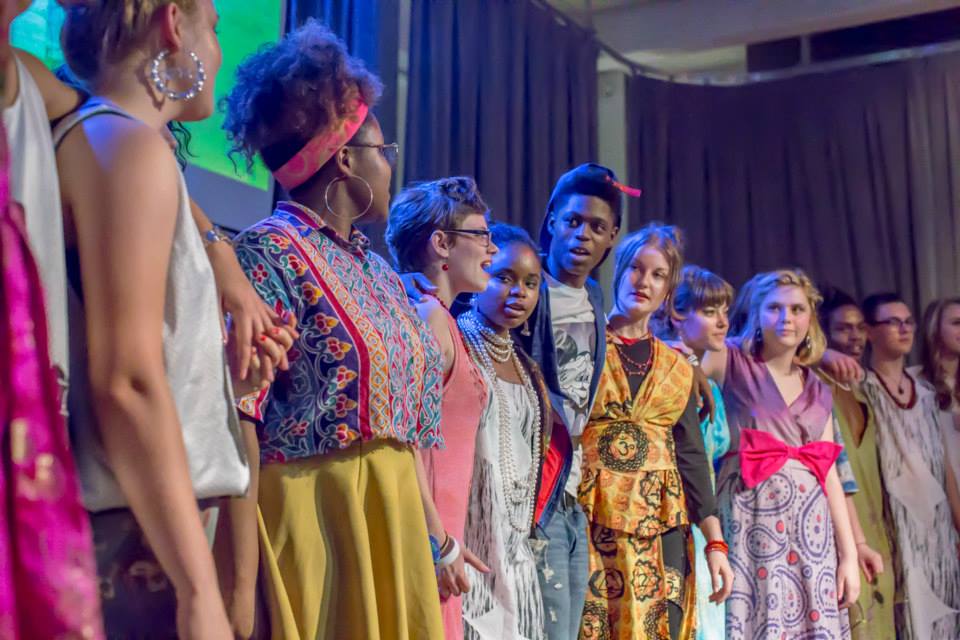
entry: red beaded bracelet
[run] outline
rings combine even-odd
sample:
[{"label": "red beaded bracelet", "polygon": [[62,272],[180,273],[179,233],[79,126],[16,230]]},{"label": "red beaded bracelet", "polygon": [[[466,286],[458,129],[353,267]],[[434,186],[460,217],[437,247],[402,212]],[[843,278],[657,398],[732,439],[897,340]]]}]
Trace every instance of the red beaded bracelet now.
[{"label": "red beaded bracelet", "polygon": [[724,554],[724,555],[728,555],[729,551],[729,546],[724,541],[720,540],[715,540],[707,543],[705,547],[705,554],[709,555],[708,554],[714,551],[718,551]]}]

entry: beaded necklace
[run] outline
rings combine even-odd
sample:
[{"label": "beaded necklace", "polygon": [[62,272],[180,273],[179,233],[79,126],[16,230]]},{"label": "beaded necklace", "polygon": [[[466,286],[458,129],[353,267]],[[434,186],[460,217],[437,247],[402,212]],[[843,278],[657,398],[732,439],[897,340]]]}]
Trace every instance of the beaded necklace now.
[{"label": "beaded necklace", "polygon": [[[540,465],[540,454],[541,414],[539,397],[532,381],[515,350],[512,337],[499,335],[487,325],[476,311],[471,310],[458,317],[458,325],[475,360],[491,380],[498,410],[498,431],[499,459],[503,475],[504,490],[509,503],[507,511],[510,526],[518,532],[529,531],[529,522],[535,508],[535,478]],[[513,449],[512,426],[505,391],[494,366],[494,362],[504,363],[511,360],[533,407],[534,417],[532,435],[530,446],[532,458],[531,467],[526,477],[520,478]],[[519,514],[515,514],[515,506],[526,505]]]}]

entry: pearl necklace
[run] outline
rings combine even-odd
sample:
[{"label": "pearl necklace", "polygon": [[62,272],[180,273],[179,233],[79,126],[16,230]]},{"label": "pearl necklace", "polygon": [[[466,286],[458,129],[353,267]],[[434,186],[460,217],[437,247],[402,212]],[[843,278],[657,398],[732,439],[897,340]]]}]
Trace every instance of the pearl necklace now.
[{"label": "pearl necklace", "polygon": [[[535,480],[540,465],[541,413],[539,396],[527,372],[515,350],[511,338],[500,336],[482,322],[475,311],[469,311],[458,317],[458,323],[474,359],[486,373],[491,382],[498,407],[498,433],[499,455],[505,493],[508,501],[507,512],[509,524],[517,532],[528,532],[536,501]],[[534,415],[532,437],[530,445],[532,457],[530,469],[525,478],[520,479],[512,443],[512,426],[505,392],[493,364],[496,346],[487,336],[484,329],[506,343],[505,347],[509,349],[506,358],[497,362],[512,361],[533,408]]]},{"label": "pearl necklace", "polygon": [[472,311],[460,315],[464,322],[468,323],[470,331],[480,336],[485,343],[485,350],[494,361],[503,364],[514,358],[514,346],[513,341],[509,334],[505,336],[499,334],[484,323],[479,312]]}]

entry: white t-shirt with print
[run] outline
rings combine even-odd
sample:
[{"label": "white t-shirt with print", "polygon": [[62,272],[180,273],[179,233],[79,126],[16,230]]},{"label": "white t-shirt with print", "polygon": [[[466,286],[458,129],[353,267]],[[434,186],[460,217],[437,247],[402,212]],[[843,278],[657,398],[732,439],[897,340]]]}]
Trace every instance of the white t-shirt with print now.
[{"label": "white t-shirt with print", "polygon": [[[571,437],[580,437],[590,416],[590,385],[594,371],[595,351],[598,347],[595,322],[596,318],[585,287],[576,288],[561,283],[547,274],[546,278],[549,289],[551,318],[559,381],[563,396],[550,393],[555,407],[562,407],[562,416]],[[581,477],[582,451],[581,446],[575,446],[571,470],[565,489],[570,494],[576,496]]]}]

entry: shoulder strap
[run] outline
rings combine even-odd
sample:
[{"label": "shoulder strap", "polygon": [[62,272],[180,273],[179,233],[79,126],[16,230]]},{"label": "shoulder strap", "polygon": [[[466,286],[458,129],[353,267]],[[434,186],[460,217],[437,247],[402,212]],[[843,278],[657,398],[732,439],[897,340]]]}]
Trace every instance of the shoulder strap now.
[{"label": "shoulder strap", "polygon": [[57,124],[52,132],[52,136],[55,150],[59,148],[60,145],[66,136],[74,127],[87,119],[97,115],[104,114],[118,115],[127,118],[131,118],[131,116],[118,108],[106,103],[96,102],[89,102],[75,111],[63,117]]}]

